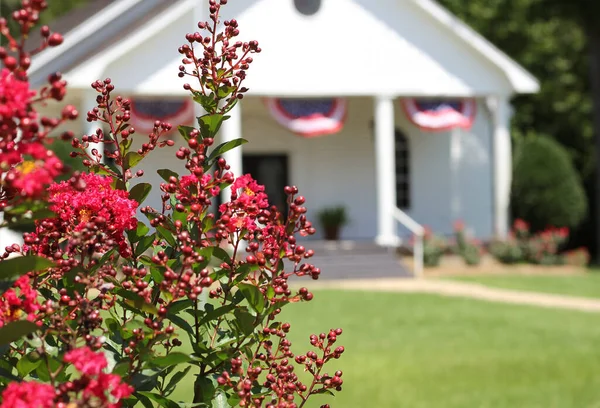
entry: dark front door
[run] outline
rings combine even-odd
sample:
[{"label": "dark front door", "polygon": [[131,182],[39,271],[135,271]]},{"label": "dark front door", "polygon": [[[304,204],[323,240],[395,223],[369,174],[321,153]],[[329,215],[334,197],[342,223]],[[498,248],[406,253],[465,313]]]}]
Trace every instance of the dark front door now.
[{"label": "dark front door", "polygon": [[286,196],[284,192],[284,188],[288,183],[288,157],[285,155],[243,155],[243,174],[248,173],[260,184],[265,186],[265,191],[269,198],[269,203],[278,207],[284,216],[287,217],[287,209]]}]

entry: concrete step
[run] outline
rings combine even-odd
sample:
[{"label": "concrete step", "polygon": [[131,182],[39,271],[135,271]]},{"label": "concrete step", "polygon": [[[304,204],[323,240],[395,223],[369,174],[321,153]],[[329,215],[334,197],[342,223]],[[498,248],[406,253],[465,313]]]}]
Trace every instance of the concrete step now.
[{"label": "concrete step", "polygon": [[408,270],[402,263],[395,249],[382,248],[372,242],[350,241],[331,242],[325,241],[308,241],[302,243],[306,248],[315,250],[315,255],[311,258],[311,262],[322,270],[320,279],[361,279],[395,277],[413,277],[412,271]]}]

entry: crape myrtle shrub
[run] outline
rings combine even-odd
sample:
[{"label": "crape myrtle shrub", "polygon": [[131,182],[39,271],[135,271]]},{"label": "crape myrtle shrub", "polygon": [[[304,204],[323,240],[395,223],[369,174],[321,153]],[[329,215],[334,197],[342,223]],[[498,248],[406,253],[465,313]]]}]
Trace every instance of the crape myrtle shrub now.
[{"label": "crape myrtle shrub", "polygon": [[[0,50],[0,164],[2,227],[34,221],[34,232],[24,233],[24,244],[7,247],[0,263],[0,383],[3,408],[160,406],[229,407],[303,407],[311,395],[341,390],[343,372],[325,369],[331,361],[340,357],[345,349],[337,343],[341,328],[310,336],[303,353],[294,353],[287,337],[291,325],[278,317],[287,304],[311,300],[314,295],[305,288],[293,290],[287,281],[291,276],[318,278],[321,271],[309,262],[314,252],[297,243],[297,235],[312,235],[316,231],[306,217],[305,199],[294,186],[286,187],[288,214],[286,220],[269,202],[263,187],[247,175],[233,175],[222,154],[246,141],[236,140],[214,147],[214,139],[227,114],[247,91],[243,84],[254,56],[261,51],[257,41],[239,42],[237,21],[223,21],[224,30],[219,32],[219,13],[226,0],[210,0],[210,21],[197,24],[200,31],[188,34],[179,50],[183,60],[177,75],[191,80],[183,86],[206,112],[196,127],[178,126],[186,145],[174,149],[174,142],[162,137],[173,125],[156,121],[152,134],[139,136],[130,125],[130,101],[115,94],[115,85],[108,79],[92,83],[98,105],[86,114],[88,121],[102,123],[108,131],[78,137],[68,130],[59,136],[72,146],[71,158],[79,158],[87,171],[74,173],[59,181],[66,168],[49,147],[49,134],[58,126],[80,116],[75,107],[65,105],[59,118],[41,117],[35,109],[41,103],[63,100],[67,85],[59,73],[49,76],[47,85],[37,92],[30,89],[27,73],[34,53],[62,44],[62,36],[46,26],[39,28],[44,42],[35,50],[24,50],[24,41],[46,6],[43,0],[22,0],[22,7],[11,15],[21,29],[11,33],[4,18],[0,20],[0,32],[9,44]],[[131,182],[144,175],[136,166],[158,148],[173,148],[176,158],[185,162],[186,174],[180,175],[168,169],[157,170],[165,181],[158,186]],[[188,401],[173,401],[170,397],[183,379],[193,377]],[[161,209],[142,205],[153,186],[162,192]],[[231,198],[211,214],[211,203],[227,187]],[[146,140],[138,150],[131,149],[133,137]],[[152,230],[135,217],[138,209],[148,220]],[[105,152],[95,148],[101,140],[110,146]]]}]

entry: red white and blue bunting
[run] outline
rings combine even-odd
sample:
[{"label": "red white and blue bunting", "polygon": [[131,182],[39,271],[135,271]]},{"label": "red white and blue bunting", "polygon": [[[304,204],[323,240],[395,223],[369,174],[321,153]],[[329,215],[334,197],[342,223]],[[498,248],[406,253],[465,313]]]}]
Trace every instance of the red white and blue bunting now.
[{"label": "red white and blue bunting", "polygon": [[283,98],[268,98],[265,101],[267,107],[274,119],[280,124],[296,134],[307,138],[333,134],[339,132],[343,127],[347,111],[347,104],[346,100],[341,98],[323,99],[305,99]]},{"label": "red white and blue bunting", "polygon": [[183,124],[193,124],[194,120],[194,103],[191,98],[177,99],[151,98],[132,98],[130,110],[130,124],[136,129],[136,133],[143,134],[147,134],[152,133],[155,121],[167,122],[173,125],[171,133],[177,132],[177,126]]},{"label": "red white and blue bunting", "polygon": [[401,100],[402,106],[410,121],[421,129],[428,131],[442,131],[457,128],[471,129],[476,113],[476,101],[473,99],[421,99],[405,98]]}]

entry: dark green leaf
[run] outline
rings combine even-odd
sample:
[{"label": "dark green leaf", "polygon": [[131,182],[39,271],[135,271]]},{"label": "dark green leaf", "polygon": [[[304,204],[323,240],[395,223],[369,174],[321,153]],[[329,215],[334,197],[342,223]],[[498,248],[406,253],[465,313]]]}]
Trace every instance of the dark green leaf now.
[{"label": "dark green leaf", "polygon": [[207,312],[200,322],[200,325],[206,324],[208,322],[217,319],[233,310],[237,306],[229,304],[218,308],[209,312]]},{"label": "dark green leaf", "polygon": [[171,378],[165,389],[165,391],[167,394],[173,391],[179,383],[188,373],[191,370],[192,366],[188,366],[182,371],[175,373]]},{"label": "dark green leaf", "polygon": [[[139,392],[135,392],[134,395],[136,401],[137,399],[137,402],[141,402],[144,407],[147,408],[154,408],[154,405],[150,399],[144,395]],[[134,398],[129,398],[132,399]]]},{"label": "dark green leaf", "polygon": [[11,322],[1,328],[0,329],[0,345],[9,344],[20,339],[21,338],[38,330],[39,328],[36,324],[25,320],[21,321],[17,321]]},{"label": "dark green leaf", "polygon": [[21,276],[29,272],[41,272],[51,267],[55,266],[55,263],[49,259],[37,256],[22,256],[20,257],[10,258],[0,262],[0,280],[5,280]]},{"label": "dark green leaf", "polygon": [[2,367],[0,367],[0,378],[7,378],[13,381],[21,381],[21,378],[20,378],[16,376],[6,369]]},{"label": "dark green leaf", "polygon": [[118,295],[124,298],[124,303],[138,311],[142,311],[146,313],[155,314],[158,312],[156,306],[146,302],[140,295],[124,289],[118,289],[116,292]]},{"label": "dark green leaf", "polygon": [[129,193],[129,197],[134,200],[139,204],[142,204],[152,189],[152,185],[148,183],[139,183],[132,188]]},{"label": "dark green leaf", "polygon": [[160,169],[156,172],[167,182],[169,182],[169,178],[172,177],[178,178],[178,174],[175,172],[169,169]]},{"label": "dark green leaf", "polygon": [[191,336],[195,335],[194,334],[194,331],[191,325],[181,317],[168,313],[167,317],[171,322],[185,331]]},{"label": "dark green leaf", "polygon": [[194,384],[194,394],[199,397],[199,402],[205,403],[210,403],[213,399],[215,392],[216,388],[212,381],[208,378],[203,376],[197,375]]},{"label": "dark green leaf", "polygon": [[156,228],[157,234],[158,232],[159,237],[165,239],[169,245],[174,246],[176,246],[176,240],[171,232],[165,228],[161,226],[157,226]]},{"label": "dark green leaf", "polygon": [[124,160],[125,162],[125,167],[128,169],[132,168],[138,164],[143,158],[144,157],[137,152],[133,152],[133,151],[127,153]]},{"label": "dark green leaf", "polygon": [[198,118],[199,127],[203,138],[214,138],[221,126],[224,120],[228,119],[228,116],[224,116],[220,114],[208,114],[202,116]]},{"label": "dark green leaf", "polygon": [[215,397],[212,402],[212,408],[230,408],[230,405],[228,404],[226,395],[222,392],[220,392],[215,395]]},{"label": "dark green leaf", "polygon": [[233,311],[236,318],[235,322],[246,336],[254,332],[255,328],[255,317],[251,315],[248,311],[240,308]]},{"label": "dark green leaf", "polygon": [[263,295],[260,291],[259,288],[253,285],[249,284],[239,283],[238,288],[242,293],[249,304],[257,313],[261,313],[264,309],[265,305],[265,301]]},{"label": "dark green leaf", "polygon": [[155,234],[150,235],[144,236],[136,246],[134,252],[135,256],[139,256],[141,255],[147,250],[151,247],[155,239],[156,239]]},{"label": "dark green leaf", "polygon": [[207,161],[210,162],[217,158],[219,156],[233,149],[243,145],[248,141],[242,138],[238,138],[240,139],[235,139],[221,144],[214,149],[209,156]]},{"label": "dark green leaf", "polygon": [[159,406],[161,407],[172,408],[179,408],[179,404],[160,395],[155,393],[142,391],[137,394],[139,394],[143,395],[160,404]]},{"label": "dark green leaf", "polygon": [[164,356],[155,358],[151,360],[152,364],[161,367],[166,367],[179,364],[187,363],[193,360],[189,355],[179,352],[172,352]]},{"label": "dark green leaf", "polygon": [[38,353],[32,354],[34,353],[30,353],[23,356],[18,362],[16,366],[18,372],[21,377],[24,377],[34,370],[42,363],[42,359],[40,357]]},{"label": "dark green leaf", "polygon": [[178,130],[179,132],[186,141],[189,141],[191,137],[190,134],[192,131],[196,130],[194,127],[181,125],[182,126],[178,126]]},{"label": "dark green leaf", "polygon": [[168,312],[172,314],[176,314],[180,311],[182,310],[193,306],[193,301],[189,299],[184,299],[186,300],[180,300],[173,303],[169,306],[168,311]]},{"label": "dark green leaf", "polygon": [[149,230],[148,226],[147,226],[143,223],[144,222],[138,221],[137,227],[135,230],[131,230],[127,232],[128,237],[131,242],[135,243],[139,241],[148,234]]}]

